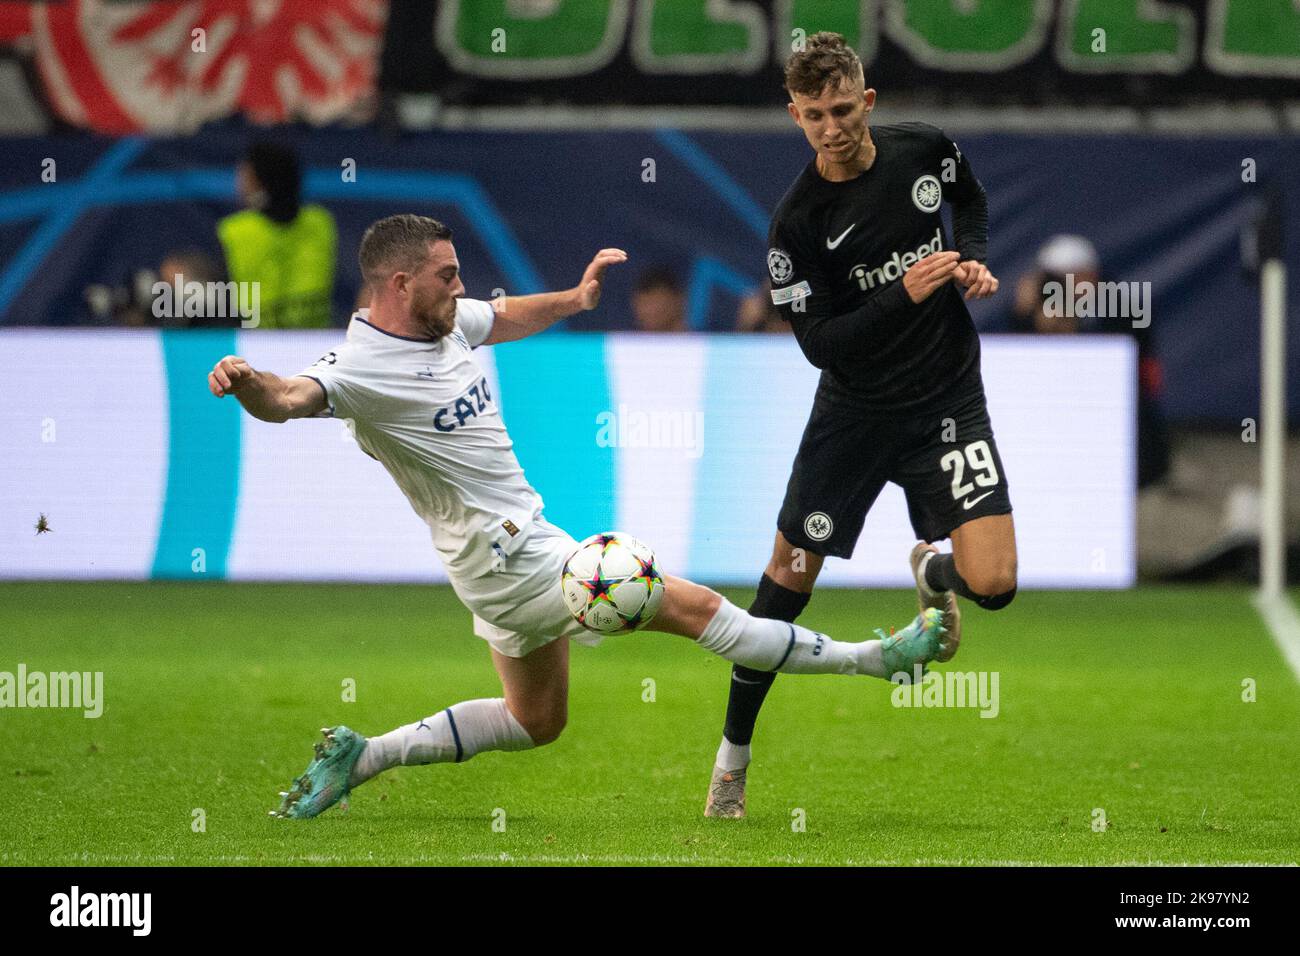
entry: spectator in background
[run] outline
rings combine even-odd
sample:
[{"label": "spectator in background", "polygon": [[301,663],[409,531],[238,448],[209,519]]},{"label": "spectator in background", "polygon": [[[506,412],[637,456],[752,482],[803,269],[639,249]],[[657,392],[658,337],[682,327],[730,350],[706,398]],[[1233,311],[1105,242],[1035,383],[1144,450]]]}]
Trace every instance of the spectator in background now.
[{"label": "spectator in background", "polygon": [[1100,261],[1094,245],[1084,237],[1075,235],[1058,235],[1049,240],[1037,253],[1035,270],[1021,277],[1017,286],[1015,310],[1012,317],[1012,331],[1018,332],[1052,334],[1069,334],[1098,330],[1093,326],[1100,320],[1076,317],[1072,310],[1064,310],[1066,314],[1053,316],[1044,307],[1046,297],[1044,287],[1048,282],[1066,283],[1066,275],[1072,275],[1075,289],[1100,281]]},{"label": "spectator in background", "polygon": [[268,142],[255,143],[237,169],[237,190],[245,209],[220,220],[217,233],[223,247],[229,279],[236,282],[258,282],[260,301],[259,328],[319,328],[331,326],[331,302],[337,258],[337,232],[333,216],[321,206],[300,204],[301,170],[295,150]]},{"label": "spectator in background", "polygon": [[82,295],[90,316],[90,325],[117,325],[129,327],[149,327],[161,324],[150,311],[152,286],[157,280],[157,274],[150,268],[142,268],[129,273],[116,282],[90,284],[84,288]]},{"label": "spectator in background", "polygon": [[[159,266],[158,281],[174,287],[179,276],[183,285],[195,282],[202,284],[211,290],[213,285],[224,282],[220,266],[207,254],[199,250],[178,250],[168,254]],[[166,327],[218,328],[239,327],[240,318],[227,302],[216,302],[213,292],[209,291],[202,315],[188,318],[164,318],[160,321]]]},{"label": "spectator in background", "polygon": [[[96,323],[142,328],[174,328],[237,327],[240,319],[227,302],[221,300],[223,278],[219,264],[209,255],[196,248],[169,252],[157,268],[147,267],[136,270],[116,285],[94,284],[84,290],[83,296]],[[179,278],[182,289],[196,282],[204,287],[205,294],[195,315],[183,302],[174,304],[172,294]],[[167,286],[166,305],[158,301],[155,290],[159,281]]]},{"label": "spectator in background", "polygon": [[631,302],[634,321],[636,329],[649,332],[670,333],[687,331],[686,318],[686,297],[681,283],[674,272],[666,266],[658,266],[647,269],[639,276],[634,286]]},{"label": "spectator in background", "polygon": [[790,331],[790,327],[771,301],[771,284],[766,279],[760,286],[740,300],[737,312],[735,330],[739,332],[786,333]]},{"label": "spectator in background", "polygon": [[1163,388],[1162,366],[1156,355],[1150,327],[1134,328],[1130,316],[1078,317],[1073,309],[1051,310],[1046,308],[1049,282],[1067,287],[1067,277],[1072,279],[1074,290],[1101,282],[1102,266],[1094,245],[1086,237],[1062,234],[1051,238],[1038,252],[1035,270],[1020,278],[1017,289],[1015,310],[1011,322],[1011,331],[1044,334],[1124,334],[1135,338],[1138,351],[1138,410],[1137,433],[1138,442],[1137,485],[1143,488],[1160,481],[1169,472],[1170,448],[1166,424],[1159,406],[1159,398]]}]

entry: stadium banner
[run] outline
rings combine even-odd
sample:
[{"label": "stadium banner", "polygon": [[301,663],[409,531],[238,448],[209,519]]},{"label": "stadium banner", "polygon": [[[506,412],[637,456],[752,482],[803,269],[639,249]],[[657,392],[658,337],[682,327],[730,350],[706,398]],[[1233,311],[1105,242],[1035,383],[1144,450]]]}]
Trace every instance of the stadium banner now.
[{"label": "stadium banner", "polygon": [[[223,354],[242,354],[255,366],[293,375],[338,344],[340,332],[53,330],[0,330],[0,461],[0,579],[198,579],[445,582],[429,533],[382,467],[358,449],[345,422],[320,418],[273,425],[252,419],[233,401],[212,398],[205,374]],[[477,352],[527,475],[546,501],[546,516],[579,539],[601,530],[624,529],[652,544],[664,570],[714,583],[752,586],[769,558],[777,514],[818,376],[787,337],[582,335],[554,333]],[[1022,587],[1123,588],[1135,579],[1135,349],[1128,337],[999,337],[983,342],[983,367],[988,399],[1015,511]],[[914,541],[901,491],[891,484],[871,511],[852,561],[829,560],[821,581],[836,586],[910,586],[906,554]]]},{"label": "stadium banner", "polygon": [[884,90],[984,105],[1054,103],[1177,104],[1202,95],[1218,100],[1296,96],[1300,89],[1300,7],[1290,0],[738,0],[446,0],[439,4],[392,1],[382,83],[390,88],[436,92],[450,102],[480,105],[506,103],[765,104],[783,100],[780,71],[791,50],[816,31],[831,30],[844,35],[863,59],[870,83]]},{"label": "stadium banner", "polygon": [[1178,104],[1203,98],[1241,100],[1300,96],[1300,8],[1291,0],[718,0],[318,0],[291,2],[281,0],[64,0],[0,3],[0,101],[10,104],[0,123],[9,132],[39,132],[54,122],[115,134],[188,130],[239,113],[258,123],[349,121],[374,115],[374,90],[433,93],[446,103],[472,105],[519,104],[756,105],[781,102],[781,66],[793,47],[818,29],[839,31],[860,51],[872,83],[883,90],[969,104]]},{"label": "stadium banner", "polygon": [[260,125],[300,120],[320,124],[350,119],[373,92],[387,14],[384,0],[312,0],[305,2],[250,0],[199,0],[187,3],[122,0],[60,0],[56,2],[0,3],[0,63],[18,61],[24,69],[0,71],[0,103],[29,104],[58,122],[112,134],[192,130],[207,122],[240,113]]}]

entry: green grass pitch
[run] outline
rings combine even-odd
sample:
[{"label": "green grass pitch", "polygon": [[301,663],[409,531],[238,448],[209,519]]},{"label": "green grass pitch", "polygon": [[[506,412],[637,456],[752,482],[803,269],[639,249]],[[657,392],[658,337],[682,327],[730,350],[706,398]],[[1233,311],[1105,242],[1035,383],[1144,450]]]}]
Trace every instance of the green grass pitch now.
[{"label": "green grass pitch", "polygon": [[[271,819],[277,793],[305,766],[319,727],[343,722],[364,733],[382,732],[464,699],[500,695],[485,643],[471,635],[469,616],[448,588],[302,585],[13,583],[0,586],[0,671],[103,671],[106,707],[98,720],[68,710],[0,709],[0,864],[69,864],[1148,864],[1295,864],[1299,860],[1300,690],[1241,589],[1145,589],[1124,593],[1023,592],[1008,610],[993,615],[967,605],[962,653],[943,669],[999,672],[999,714],[983,719],[977,709],[894,707],[889,684],[868,678],[781,676],[772,692],[756,735],[747,820],[704,820],[701,812],[726,700],[729,665],[676,637],[648,634],[610,638],[597,650],[574,646],[569,727],[557,743],[525,753],[488,753],[461,765],[400,768],[355,791],[351,808],[304,822]],[[915,598],[905,591],[819,591],[802,622],[844,640],[868,637],[872,626],[905,623]],[[341,700],[346,679],[356,681],[356,702]],[[1247,677],[1255,683],[1256,701],[1242,701]]]}]

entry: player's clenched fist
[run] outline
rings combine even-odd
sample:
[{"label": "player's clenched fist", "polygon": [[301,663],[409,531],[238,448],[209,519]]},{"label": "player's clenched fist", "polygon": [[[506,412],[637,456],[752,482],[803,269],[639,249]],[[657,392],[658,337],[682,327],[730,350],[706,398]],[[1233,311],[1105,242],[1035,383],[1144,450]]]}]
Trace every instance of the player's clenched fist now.
[{"label": "player's clenched fist", "polygon": [[904,288],[914,305],[923,302],[941,286],[953,278],[961,256],[956,251],[942,251],[930,255],[920,260],[905,273],[903,280]]},{"label": "player's clenched fist", "polygon": [[968,288],[964,299],[981,298],[988,298],[998,291],[999,282],[983,263],[973,260],[967,260],[960,263],[954,272],[955,281]]},{"label": "player's clenched fist", "polygon": [[236,392],[253,378],[255,373],[246,360],[237,356],[226,356],[217,363],[208,377],[210,389],[215,396],[220,397]]}]

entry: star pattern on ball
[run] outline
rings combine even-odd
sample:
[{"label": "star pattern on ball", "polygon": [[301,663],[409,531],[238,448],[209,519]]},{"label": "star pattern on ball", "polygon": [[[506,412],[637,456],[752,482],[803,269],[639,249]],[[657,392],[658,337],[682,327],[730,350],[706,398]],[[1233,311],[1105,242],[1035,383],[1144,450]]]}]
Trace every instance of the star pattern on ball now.
[{"label": "star pattern on ball", "polygon": [[582,579],[578,579],[583,586],[588,590],[590,596],[589,600],[594,602],[601,599],[609,600],[609,593],[611,582],[598,574],[592,578]]}]

